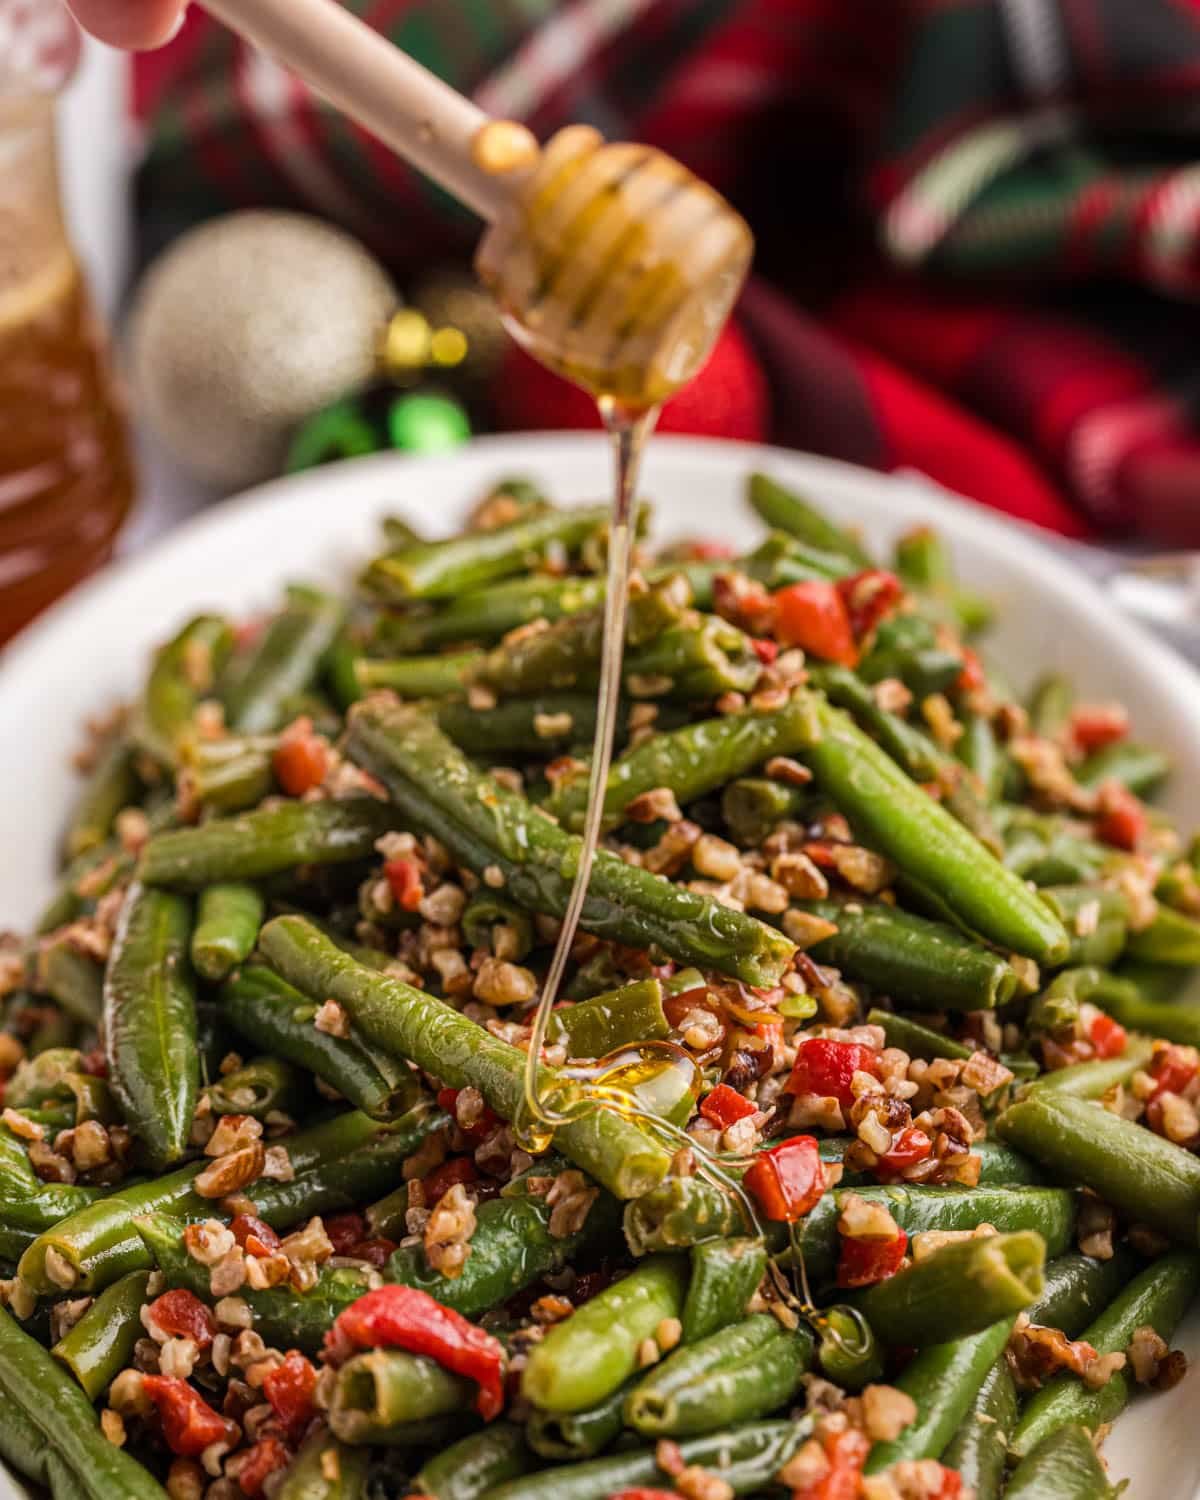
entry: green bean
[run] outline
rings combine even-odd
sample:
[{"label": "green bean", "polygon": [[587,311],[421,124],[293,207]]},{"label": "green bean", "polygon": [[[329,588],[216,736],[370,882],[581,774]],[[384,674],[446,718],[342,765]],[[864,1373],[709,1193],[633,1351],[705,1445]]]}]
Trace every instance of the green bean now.
[{"label": "green bean", "polygon": [[68,1367],[90,1400],[96,1401],[119,1373],[132,1362],[135,1343],[144,1334],[139,1312],[148,1295],[149,1271],[134,1271],[112,1284],[94,1300],[83,1315],[53,1347],[51,1353]]},{"label": "green bean", "polygon": [[760,777],[742,777],[731,781],[722,794],[721,805],[722,816],[735,841],[743,847],[757,848],[783,821],[797,818],[809,800],[804,787]]},{"label": "green bean", "polygon": [[56,1001],[70,1017],[87,1025],[95,1025],[100,1019],[103,1003],[103,970],[96,960],[74,948],[71,938],[65,936],[47,939],[39,948],[37,962],[38,987]]},{"label": "green bean", "polygon": [[[812,1419],[807,1416],[795,1422],[759,1422],[684,1441],[677,1446],[683,1465],[699,1467],[729,1485],[735,1495],[757,1494],[770,1488],[778,1472],[812,1432]],[[539,1472],[506,1482],[486,1492],[485,1500],[610,1500],[614,1494],[629,1489],[664,1484],[664,1473],[657,1462],[656,1447],[650,1446]]]},{"label": "green bean", "polygon": [[278,1057],[264,1056],[256,1058],[229,1073],[222,1075],[204,1090],[214,1114],[247,1114],[261,1121],[272,1115],[294,1116],[309,1096],[306,1082],[300,1070]]},{"label": "green bean", "polygon": [[421,1492],[434,1500],[477,1500],[493,1487],[528,1472],[534,1465],[534,1460],[527,1447],[522,1429],[513,1423],[499,1421],[476,1433],[469,1434],[427,1461],[415,1476]]},{"label": "green bean", "polygon": [[1046,1267],[1042,1293],[1026,1311],[1031,1322],[1059,1329],[1072,1339],[1106,1307],[1133,1275],[1137,1265],[1136,1257],[1127,1246],[1118,1245],[1110,1259],[1101,1260],[1072,1251],[1051,1261]]},{"label": "green bean", "polygon": [[[1114,976],[1108,976],[1108,982],[1092,993],[1093,1002],[1127,1029],[1143,1032],[1152,1037],[1192,1046],[1200,1046],[1200,1007],[1187,1001],[1160,1001],[1141,998],[1133,985]],[[1127,1047],[1121,1061],[1129,1058],[1131,1046],[1143,1055],[1137,1066],[1144,1066],[1149,1061],[1150,1051],[1149,1046],[1134,1039]]]},{"label": "green bean", "polygon": [[691,1345],[680,1348],[651,1370],[634,1388],[625,1401],[625,1422],[645,1437],[694,1436],[765,1415],[786,1405],[796,1395],[813,1358],[813,1336],[803,1324],[793,1332],[784,1331],[771,1314],[757,1314]]},{"label": "green bean", "polygon": [[1006,1358],[1002,1355],[992,1366],[950,1443],[941,1456],[945,1466],[960,1474],[963,1483],[974,1495],[976,1500],[999,1500],[1003,1487],[1008,1439],[1016,1423],[1018,1411],[1018,1394]]},{"label": "green bean", "polygon": [[691,1274],[682,1315],[683,1341],[688,1345],[704,1339],[744,1317],[747,1305],[758,1288],[766,1269],[767,1255],[765,1244],[758,1238],[736,1237],[710,1240],[694,1246],[691,1252]]},{"label": "green bean", "polygon": [[1130,933],[1126,949],[1131,958],[1151,963],[1190,966],[1200,964],[1200,922],[1160,903],[1150,926]]},{"label": "green bean", "polygon": [[193,716],[202,698],[211,694],[234,641],[229,623],[220,617],[201,615],[193,619],[156,652],[142,697],[131,718],[130,734],[135,744],[165,766],[176,767],[183,744],[193,736]]},{"label": "green bean", "polygon": [[873,566],[869,555],[853,533],[837,526],[808,501],[761,473],[750,475],[747,492],[750,505],[768,526],[787,533],[805,543],[844,558],[856,568],[867,568]]},{"label": "green bean", "polygon": [[[368,970],[341,951],[310,924],[293,917],[279,917],[264,927],[260,942],[264,953],[284,977],[315,994],[339,1000],[367,1041],[434,1074],[453,1088],[473,1084],[495,1112],[510,1121],[518,1116],[523,1098],[525,1055],[442,1002],[391,977]],[[668,1163],[667,1153],[630,1122],[611,1112],[595,1109],[557,1129],[556,1140],[565,1154],[619,1197],[632,1197],[663,1175]],[[557,1079],[554,1069],[542,1068],[543,1087]]]},{"label": "green bean", "polygon": [[662,1004],[662,985],[657,979],[645,979],[554,1011],[547,1032],[549,1042],[563,1042],[570,1058],[602,1058],[619,1048],[646,1041],[666,1039],[670,1029]]},{"label": "green bean", "polygon": [[593,1457],[609,1445],[625,1429],[624,1404],[627,1396],[640,1379],[636,1374],[626,1384],[619,1387],[595,1406],[580,1412],[571,1413],[549,1412],[535,1408],[531,1411],[526,1431],[527,1443],[539,1457],[551,1460],[580,1460]]},{"label": "green bean", "polygon": [[662,1320],[681,1316],[687,1281],[686,1263],[677,1257],[657,1257],[645,1261],[629,1275],[605,1289],[547,1332],[546,1337],[531,1350],[522,1375],[521,1392],[531,1403],[551,1412],[579,1412],[594,1406],[622,1384],[638,1367],[639,1350],[644,1340],[653,1337]]},{"label": "green bean", "polygon": [[409,1202],[408,1183],[403,1183],[365,1209],[365,1217],[371,1237],[382,1237],[397,1241],[407,1235],[406,1218]]},{"label": "green bean", "polygon": [[1176,999],[1189,987],[1190,975],[1175,965],[1146,963],[1126,958],[1117,966],[1113,978],[1131,985],[1142,1000],[1165,1001]]},{"label": "green bean", "polygon": [[846,976],[892,996],[897,1001],[922,1009],[972,1011],[1005,1005],[1017,992],[1017,977],[1011,965],[999,954],[969,940],[952,927],[910,914],[886,903],[805,902],[801,909],[835,924],[837,931],[808,949],[816,960],[839,967]]},{"label": "green bean", "polygon": [[221,988],[221,1006],[232,1028],[260,1048],[310,1071],[365,1113],[377,1119],[393,1119],[412,1106],[419,1091],[419,1082],[409,1067],[370,1045],[353,1031],[345,1037],[318,1028],[314,1022],[320,1005],[262,965],[247,966]]},{"label": "green bean", "polygon": [[523,962],[534,947],[533,923],[528,913],[486,886],[482,885],[469,897],[460,922],[465,940],[473,947],[492,949],[494,928],[501,926],[505,928],[508,941],[506,956],[518,963]]},{"label": "green bean", "polygon": [[1026,1308],[1042,1292],[1045,1245],[1037,1232],[988,1235],[950,1243],[855,1297],[854,1302],[877,1335],[888,1345],[917,1347],[948,1342],[979,1331]]},{"label": "green bean", "polygon": [[[620,822],[628,806],[640,796],[659,787],[671,788],[681,805],[694,801],[776,755],[791,756],[811,742],[816,732],[810,699],[797,699],[772,712],[747,711],[698,722],[669,733],[655,734],[612,763],[605,795],[605,822],[610,828]],[[582,827],[587,801],[587,776],[559,782],[547,805],[564,826],[576,832]]]},{"label": "green bean", "polygon": [[78,1496],[85,1500],[108,1500],[118,1495],[128,1500],[164,1500],[164,1491],[140,1462],[108,1441],[100,1430],[97,1415],[83,1391],[36,1340],[22,1330],[8,1312],[0,1308],[0,1390],[4,1398],[4,1419],[0,1426],[0,1455],[30,1481],[50,1483],[58,1500]]},{"label": "green bean", "polygon": [[362,579],[368,589],[382,598],[404,602],[414,599],[452,599],[473,589],[526,569],[551,546],[577,551],[591,534],[606,528],[610,517],[606,506],[543,512],[484,532],[470,532],[438,542],[418,543],[372,561]]},{"label": "green bean", "polygon": [[964,1420],[984,1382],[1005,1348],[1013,1326],[1012,1319],[1001,1321],[967,1337],[948,1343],[922,1348],[893,1384],[915,1401],[918,1416],[895,1440],[875,1443],[869,1454],[864,1472],[876,1475],[898,1461],[940,1458]]},{"label": "green bean", "polygon": [[1036,735],[1045,738],[1054,738],[1067,728],[1074,703],[1074,690],[1069,680],[1059,674],[1047,674],[1036,682],[1030,696],[1028,706],[1031,728]]},{"label": "green bean", "polygon": [[[562,917],[581,845],[521,797],[475,771],[427,718],[412,708],[368,702],[350,715],[349,753],[385,783],[397,808],[412,825],[441,838],[461,865],[502,877],[507,894],[528,909]],[[582,917],[587,932],[638,947],[659,946],[678,961],[721,970],[754,985],[775,983],[791,956],[793,946],[762,922],[629,865],[606,851],[598,852]]]},{"label": "green bean", "polygon": [[340,1444],[325,1427],[319,1427],[306,1440],[293,1461],[286,1470],[279,1486],[274,1492],[273,1500],[364,1500],[370,1459],[369,1451]]},{"label": "green bean", "polygon": [[1064,1179],[1079,1182],[1097,1192],[1120,1213],[1134,1221],[1148,1223],[1182,1244],[1196,1245],[1200,1199],[1200,1161],[1171,1142],[1086,1100],[1058,1090],[1039,1088],[1008,1108],[998,1119],[997,1128],[1002,1137]]},{"label": "green bean", "polygon": [[501,581],[483,589],[468,591],[425,614],[410,612],[385,615],[376,626],[374,647],[399,654],[426,652],[465,641],[493,641],[522,626],[542,619],[550,622],[601,606],[607,589],[603,576],[557,578],[543,572]]},{"label": "green bean", "polygon": [[991,720],[988,716],[968,710],[961,715],[963,733],[955,748],[958,758],[976,778],[986,802],[992,803],[998,800],[1002,792],[1006,767],[1005,757],[999,746]]},{"label": "green bean", "polygon": [[1069,966],[1090,965],[1106,967],[1115,962],[1126,946],[1127,934],[1128,902],[1119,892],[1087,885],[1043,886],[1041,897],[1060,918],[1069,935],[1070,947],[1064,962]]},{"label": "green bean", "polygon": [[83,1057],[76,1047],[51,1047],[37,1055],[24,1058],[7,1084],[4,1099],[6,1104],[18,1110],[25,1110],[42,1106],[49,1102],[70,1100],[73,1096],[70,1079],[83,1067]]},{"label": "green bean", "polygon": [[867,1023],[882,1027],[888,1047],[902,1048],[911,1057],[924,1059],[947,1058],[967,1060],[972,1054],[973,1048],[919,1022],[912,1017],[873,1008],[867,1014]]},{"label": "green bean", "polygon": [[472,1397],[471,1383],[451,1373],[432,1359],[393,1349],[378,1349],[352,1357],[338,1369],[328,1410],[328,1421],[336,1437],[352,1445],[387,1444],[398,1427],[407,1442],[410,1423],[446,1416],[469,1407]]},{"label": "green bean", "polygon": [[1109,1500],[1119,1494],[1122,1487],[1114,1488],[1109,1482],[1105,1468],[1086,1429],[1075,1423],[1051,1433],[1025,1456],[1015,1470],[1004,1493],[1006,1500]]},{"label": "green bean", "polygon": [[0,1137],[0,1222],[14,1243],[20,1245],[20,1253],[42,1233],[106,1195],[105,1188],[43,1182],[35,1173],[23,1145],[5,1129]]},{"label": "green bean", "polygon": [[365,858],[373,853],[376,840],[395,825],[390,809],[372,796],[311,802],[289,801],[230,818],[156,835],[145,845],[140,862],[141,878],[148,884],[195,891],[217,882],[257,880],[305,865],[333,864]]},{"label": "green bean", "polygon": [[463,701],[448,699],[438,703],[435,710],[439,727],[459,748],[473,755],[519,754],[544,755],[564,750],[573,745],[590,743],[594,735],[596,708],[595,695],[565,693],[504,701],[492,709],[478,710]]},{"label": "green bean", "polygon": [[819,785],[874,846],[943,899],[968,926],[999,946],[1045,962],[1057,962],[1067,950],[1068,939],[1055,915],[943,808],[924,793],[844,714],[817,698],[815,702],[823,737],[799,757],[809,763]]},{"label": "green bean", "polygon": [[105,974],[103,1024],[110,1083],[127,1124],[135,1132],[154,1169],[160,1171],[181,1159],[186,1153],[199,1087],[194,985],[187,955],[192,926],[191,905],[180,896],[134,884],[127,892]]},{"label": "green bean", "polygon": [[199,895],[196,925],[191,937],[191,959],[196,971],[209,982],[220,982],[249,957],[254,947],[264,914],[264,900],[257,888],[244,882],[208,885]]},{"label": "green bean", "polygon": [[880,1380],[884,1371],[884,1349],[870,1325],[855,1317],[847,1308],[834,1306],[826,1310],[818,1324],[819,1336],[817,1359],[823,1374],[834,1383],[851,1392],[861,1391],[867,1384]]},{"label": "green bean", "polygon": [[343,610],[340,602],[314,589],[289,587],[286,607],[272,619],[241,662],[236,657],[222,689],[227,723],[236,734],[256,734],[274,730],[286,721],[287,701],[308,689],[316,678],[320,662],[341,628]]},{"label": "green bean", "polygon": [[141,785],[135,769],[135,751],[128,741],[118,733],[103,748],[75,804],[64,840],[64,851],[70,861],[104,843],[110,837],[118,812],[138,801]]},{"label": "green bean", "polygon": [[279,740],[273,736],[232,736],[219,740],[195,740],[184,747],[177,780],[181,805],[216,814],[235,814],[257,806],[273,787],[272,757]]},{"label": "green bean", "polygon": [[389,659],[360,657],[355,660],[354,670],[361,695],[381,689],[389,689],[409,699],[446,698],[461,694],[468,679],[484,660],[483,652],[471,652]]},{"label": "green bean", "polygon": [[1150,795],[1167,779],[1171,770],[1170,758],[1158,749],[1125,740],[1111,744],[1089,754],[1075,770],[1075,780],[1087,790],[1097,790],[1104,782],[1115,781],[1140,797]]},{"label": "green bean", "polygon": [[[1168,1341],[1200,1285],[1200,1257],[1193,1253],[1176,1252],[1160,1258],[1129,1282],[1100,1316],[1083,1330],[1081,1337],[1101,1354],[1124,1352],[1137,1329],[1148,1325]],[[1101,1388],[1092,1391],[1078,1379],[1066,1374],[1056,1377],[1028,1398],[1009,1446],[1022,1459],[1050,1435],[1067,1424],[1079,1422],[1093,1433],[1119,1416],[1134,1389],[1131,1371],[1117,1370]]]}]

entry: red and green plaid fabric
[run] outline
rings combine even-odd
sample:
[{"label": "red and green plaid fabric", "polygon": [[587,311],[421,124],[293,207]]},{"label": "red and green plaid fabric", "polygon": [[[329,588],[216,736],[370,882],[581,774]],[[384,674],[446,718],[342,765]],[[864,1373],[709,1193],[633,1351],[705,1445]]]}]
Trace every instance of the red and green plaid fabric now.
[{"label": "red and green plaid fabric", "polygon": [[[761,276],[741,310],[772,379],[777,439],[882,467],[916,467],[977,498],[1060,529],[1136,530],[1165,540],[1200,542],[1200,448],[1192,298],[1200,287],[1200,0],[350,0],[350,8],[492,111],[524,119],[543,137],[574,118],[661,146],[726,191],[752,219],[759,237]],[[138,198],[148,254],[195,220],[238,205],[305,207],[345,223],[405,276],[435,258],[467,254],[477,231],[468,216],[285,74],[194,11],[173,46],[139,62],[138,99],[148,141]]]}]

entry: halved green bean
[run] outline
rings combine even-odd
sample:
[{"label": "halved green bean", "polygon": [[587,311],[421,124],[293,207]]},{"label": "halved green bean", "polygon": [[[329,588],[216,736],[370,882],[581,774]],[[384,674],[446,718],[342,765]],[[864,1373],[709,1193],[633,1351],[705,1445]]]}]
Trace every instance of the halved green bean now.
[{"label": "halved green bean", "polygon": [[856,1392],[868,1384],[880,1380],[884,1371],[884,1348],[869,1325],[854,1316],[848,1308],[835,1306],[824,1311],[817,1326],[819,1335],[817,1359],[823,1375],[847,1391]]},{"label": "halved green bean", "polygon": [[72,860],[104,843],[111,833],[118,812],[138,801],[141,783],[135,769],[136,753],[124,735],[117,734],[103,747],[74,806],[64,841],[65,857]]},{"label": "halved green bean", "polygon": [[298,1068],[278,1057],[265,1056],[256,1058],[229,1073],[221,1075],[204,1090],[214,1114],[247,1114],[264,1121],[269,1115],[294,1115],[306,1100],[309,1091],[303,1074]]},{"label": "halved green bean", "polygon": [[183,744],[193,735],[193,717],[200,702],[214,691],[216,681],[233,645],[233,633],[228,621],[216,616],[201,615],[188,622],[175,636],[156,651],[142,698],[131,716],[129,731],[134,743],[165,766],[176,766]]},{"label": "halved green bean", "polygon": [[640,1346],[646,1338],[652,1338],[662,1320],[680,1317],[687,1285],[687,1263],[678,1257],[663,1256],[646,1260],[626,1277],[609,1286],[548,1331],[546,1337],[532,1348],[522,1374],[521,1393],[534,1405],[548,1411],[573,1412],[588,1410],[618,1388],[638,1367]]},{"label": "halved green bean", "polygon": [[529,1446],[542,1458],[559,1461],[588,1459],[595,1456],[615,1440],[625,1427],[624,1403],[627,1396],[637,1383],[639,1377],[635,1375],[624,1385],[619,1387],[595,1406],[583,1411],[571,1413],[549,1412],[533,1408],[525,1431]]},{"label": "halved green bean", "polygon": [[197,972],[212,983],[220,982],[249,957],[253,949],[264,914],[265,905],[262,895],[255,886],[243,882],[211,884],[201,892],[197,904],[196,924],[191,939],[191,959]]},{"label": "halved green bean", "polygon": [[324,1426],[317,1428],[305,1442],[288,1468],[274,1494],[274,1500],[364,1500],[370,1457],[369,1450],[358,1449],[339,1443]]},{"label": "halved green bean", "polygon": [[39,988],[56,1001],[71,1018],[93,1026],[100,1020],[103,1004],[103,968],[95,959],[79,951],[68,936],[48,938],[39,948],[37,960],[37,980]]},{"label": "halved green bean", "polygon": [[[1168,1341],[1200,1286],[1200,1255],[1176,1251],[1157,1260],[1126,1285],[1104,1312],[1079,1335],[1101,1354],[1124,1352],[1138,1327],[1149,1326]],[[1092,1433],[1116,1418],[1127,1403],[1134,1388],[1131,1372],[1122,1369],[1113,1373],[1105,1385],[1093,1391],[1072,1375],[1059,1375],[1029,1397],[1012,1438],[1011,1449],[1019,1457],[1025,1457],[1048,1436],[1067,1424],[1080,1423]]]},{"label": "halved green bean", "polygon": [[255,734],[275,730],[285,721],[287,701],[307,690],[316,678],[321,660],[341,628],[343,609],[339,601],[312,588],[289,588],[286,607],[271,620],[242,660],[235,658],[222,691],[228,725],[237,734]]},{"label": "halved green bean", "polygon": [[1071,1424],[1049,1434],[1023,1458],[1012,1475],[1004,1494],[1007,1500],[1110,1500],[1122,1490],[1111,1485],[1091,1437],[1083,1425]]},{"label": "halved green bean", "polygon": [[662,1006],[662,985],[656,978],[633,982],[619,989],[595,996],[588,1000],[556,1009],[552,1014],[546,1037],[550,1042],[563,1042],[570,1058],[602,1058],[617,1049],[640,1042],[667,1038],[670,1028]]},{"label": "halved green bean", "polygon": [[755,848],[783,821],[796,818],[810,799],[803,787],[760,777],[742,777],[729,782],[722,795],[721,804],[722,817],[733,837],[741,846]]},{"label": "halved green bean", "polygon": [[1037,1232],[988,1235],[950,1243],[855,1297],[854,1302],[877,1335],[891,1346],[917,1347],[948,1342],[977,1332],[1028,1307],[1042,1292],[1045,1245]]},{"label": "halved green bean", "polygon": [[1156,748],[1125,740],[1104,747],[1090,753],[1074,771],[1076,781],[1087,790],[1095,790],[1106,781],[1116,781],[1138,796],[1150,795],[1167,779],[1171,770],[1171,758]]},{"label": "halved green bean", "polygon": [[869,1453],[864,1472],[876,1475],[898,1461],[940,1458],[963,1422],[987,1376],[1003,1352],[1012,1329],[1012,1319],[1007,1319],[966,1337],[947,1343],[931,1345],[920,1350],[893,1384],[912,1398],[917,1407],[917,1419],[894,1440],[876,1443]]},{"label": "halved green bean", "polygon": [[140,873],[146,884],[194,891],[217,882],[257,880],[302,866],[343,863],[371,856],[377,839],[396,825],[393,811],[373,796],[311,802],[289,801],[230,818],[211,821],[200,827],[175,830],[152,837],[141,854]]},{"label": "halved green bean", "polygon": [[199,1062],[196,1044],[195,990],[187,952],[193,923],[190,903],[182,897],[135,883],[127,892],[106,969],[104,985],[103,1026],[110,1084],[126,1120],[154,1168],[160,1171],[181,1159],[186,1153],[199,1087]]},{"label": "halved green bean", "polygon": [[974,1495],[976,1500],[999,1500],[1003,1488],[1008,1442],[1018,1416],[1018,1394],[1006,1357],[1002,1355],[992,1366],[954,1436],[942,1455],[944,1466],[960,1474],[963,1483]]},{"label": "halved green bean", "polygon": [[183,747],[177,781],[182,805],[221,815],[238,813],[254,807],[271,791],[273,784],[272,757],[278,742],[275,736],[231,736],[218,740],[196,740]]},{"label": "halved green bean", "polygon": [[920,790],[870,738],[862,733],[848,716],[816,697],[815,701],[822,738],[799,757],[809,763],[819,785],[872,845],[940,897],[972,929],[999,946],[1045,962],[1058,962],[1067,951],[1068,937],[1054,914],[942,807]]},{"label": "halved green bean", "polygon": [[395,1349],[378,1349],[349,1358],[337,1371],[328,1410],[328,1421],[336,1437],[352,1445],[388,1444],[398,1427],[405,1441],[409,1440],[408,1424],[446,1415],[469,1408],[472,1397],[472,1385],[432,1359]]},{"label": "halved green bean", "polygon": [[247,966],[221,988],[221,1007],[233,1029],[259,1047],[311,1071],[363,1112],[377,1119],[395,1119],[413,1104],[419,1092],[419,1079],[404,1063],[371,1046],[353,1032],[344,1037],[318,1028],[315,1022],[319,1004],[263,965]]},{"label": "halved green bean", "polygon": [[766,1269],[767,1255],[765,1244],[758,1238],[736,1237],[709,1240],[695,1246],[691,1252],[691,1273],[682,1316],[683,1342],[692,1344],[745,1317],[747,1304],[758,1288]]},{"label": "halved green bean", "polygon": [[927,920],[885,903],[806,902],[801,909],[834,923],[838,931],[809,948],[814,959],[837,966],[851,979],[862,981],[899,1002],[927,1010],[981,1010],[1005,1004],[1017,994],[1017,975],[1002,955],[971,941],[951,926]]},{"label": "halved green bean", "polygon": [[[370,702],[358,706],[350,718],[349,753],[385,783],[399,812],[414,826],[441,838],[457,860],[480,873],[492,871],[490,882],[528,909],[563,916],[581,844],[520,796],[474,770],[430,720],[414,708]],[[658,946],[681,962],[719,969],[754,985],[775,983],[792,955],[791,943],[752,917],[628,865],[603,849],[596,855],[582,925],[596,935],[640,947]]]},{"label": "halved green bean", "polygon": [[499,926],[505,927],[508,943],[506,955],[510,960],[521,963],[534,947],[533,924],[529,914],[514,903],[485,885],[481,885],[469,898],[460,921],[464,938],[472,947],[492,949],[494,929]]},{"label": "halved green bean", "polygon": [[1200,1160],[1173,1143],[1084,1099],[1055,1089],[1036,1088],[998,1117],[997,1128],[1002,1137],[1062,1178],[1089,1186],[1129,1220],[1151,1224],[1181,1244],[1196,1245],[1200,1210]]},{"label": "halved green bean", "polygon": [[536,1464],[520,1427],[511,1422],[497,1421],[479,1432],[467,1435],[425,1462],[415,1478],[421,1492],[435,1500],[477,1500],[495,1486],[528,1472]]},{"label": "halved green bean", "polygon": [[1200,921],[1160,904],[1152,923],[1146,928],[1130,933],[1126,949],[1131,958],[1151,963],[1192,966],[1200,964]]},{"label": "halved green bean", "polygon": [[132,1361],[135,1343],[144,1335],[140,1315],[149,1279],[149,1271],[134,1271],[123,1277],[104,1290],[91,1304],[83,1315],[53,1347],[50,1352],[68,1367],[91,1401],[96,1401],[116,1376]]},{"label": "halved green bean", "polygon": [[46,1049],[35,1056],[27,1056],[19,1065],[8,1082],[5,1093],[5,1103],[18,1110],[37,1108],[56,1101],[67,1101],[73,1098],[71,1079],[83,1068],[83,1056],[76,1047],[59,1046]]},{"label": "halved green bean", "polygon": [[756,473],[749,477],[747,493],[750,505],[767,525],[796,537],[806,543],[843,557],[859,568],[873,567],[870,557],[852,532],[839,527],[806,499],[785,488],[764,474]]}]

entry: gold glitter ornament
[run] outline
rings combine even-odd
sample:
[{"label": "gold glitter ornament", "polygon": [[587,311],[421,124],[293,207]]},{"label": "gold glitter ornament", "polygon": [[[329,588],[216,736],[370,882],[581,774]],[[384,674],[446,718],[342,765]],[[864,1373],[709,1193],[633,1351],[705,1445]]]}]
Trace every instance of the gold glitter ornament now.
[{"label": "gold glitter ornament", "polygon": [[309,216],[275,211],[245,211],[225,216],[186,233],[151,266],[139,289],[130,320],[128,350],[136,413],[182,464],[212,484],[233,489],[280,472],[293,430],[310,414],[371,380],[380,338],[400,300],[387,273],[354,238]]},{"label": "gold glitter ornament", "polygon": [[411,305],[423,313],[438,335],[447,338],[456,331],[465,346],[457,359],[435,358],[436,363],[454,366],[454,379],[474,391],[484,388],[499,365],[508,341],[496,304],[471,273],[466,271],[446,270],[432,273],[422,279],[411,292]]}]

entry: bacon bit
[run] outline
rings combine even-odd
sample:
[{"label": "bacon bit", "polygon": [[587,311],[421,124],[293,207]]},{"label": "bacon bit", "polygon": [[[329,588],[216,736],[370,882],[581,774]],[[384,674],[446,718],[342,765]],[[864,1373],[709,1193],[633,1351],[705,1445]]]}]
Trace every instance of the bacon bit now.
[{"label": "bacon bit", "polygon": [[209,1347],[217,1331],[216,1321],[211,1311],[199,1298],[186,1289],[175,1289],[160,1295],[148,1306],[148,1317],[168,1336],[191,1339],[201,1351]]},{"label": "bacon bit", "polygon": [[351,1246],[366,1238],[366,1222],[363,1216],[354,1211],[350,1211],[323,1218],[325,1233],[333,1248],[333,1253],[340,1256],[348,1254]]},{"label": "bacon bit", "polygon": [[362,1261],[378,1269],[382,1269],[397,1249],[396,1242],[384,1237],[374,1237],[361,1240],[349,1247],[345,1254],[346,1259]]},{"label": "bacon bit", "polygon": [[159,1413],[167,1446],[178,1456],[196,1458],[213,1443],[227,1443],[232,1449],[241,1435],[234,1422],[213,1410],[194,1388],[181,1378],[159,1375],[144,1375],[142,1382],[142,1391]]},{"label": "bacon bit", "polygon": [[263,1495],[265,1483],[270,1475],[286,1468],[291,1461],[291,1451],[277,1438],[272,1436],[260,1440],[236,1461],[236,1481],[243,1493],[252,1500]]},{"label": "bacon bit", "polygon": [[1148,828],[1148,819],[1144,806],[1133,793],[1116,781],[1107,781],[1100,786],[1097,796],[1095,830],[1097,838],[1103,842],[1127,851],[1135,851],[1145,836]]},{"label": "bacon bit", "polygon": [[397,906],[404,911],[416,912],[424,898],[421,867],[415,859],[395,858],[385,861],[383,872]]},{"label": "bacon bit", "polygon": [[1130,727],[1128,714],[1125,708],[1117,703],[1096,705],[1083,705],[1075,709],[1070,718],[1068,733],[1070,739],[1081,753],[1087,753],[1120,741],[1126,737]]},{"label": "bacon bit", "polygon": [[290,1441],[298,1442],[315,1413],[315,1391],[318,1377],[316,1368],[300,1351],[293,1349],[288,1352],[282,1363],[269,1370],[262,1381],[263,1393],[286,1432]]},{"label": "bacon bit", "polygon": [[845,603],[855,641],[862,641],[891,613],[904,595],[903,585],[895,574],[883,569],[868,569],[838,581],[836,587]]},{"label": "bacon bit", "polygon": [[740,1120],[755,1114],[757,1110],[756,1105],[726,1084],[720,1083],[700,1102],[699,1111],[701,1115],[722,1130]]},{"label": "bacon bit", "polygon": [[272,771],[281,789],[290,796],[299,797],[308,791],[321,785],[329,769],[329,747],[324,738],[313,731],[312,719],[303,715],[285,729],[272,755]]}]

